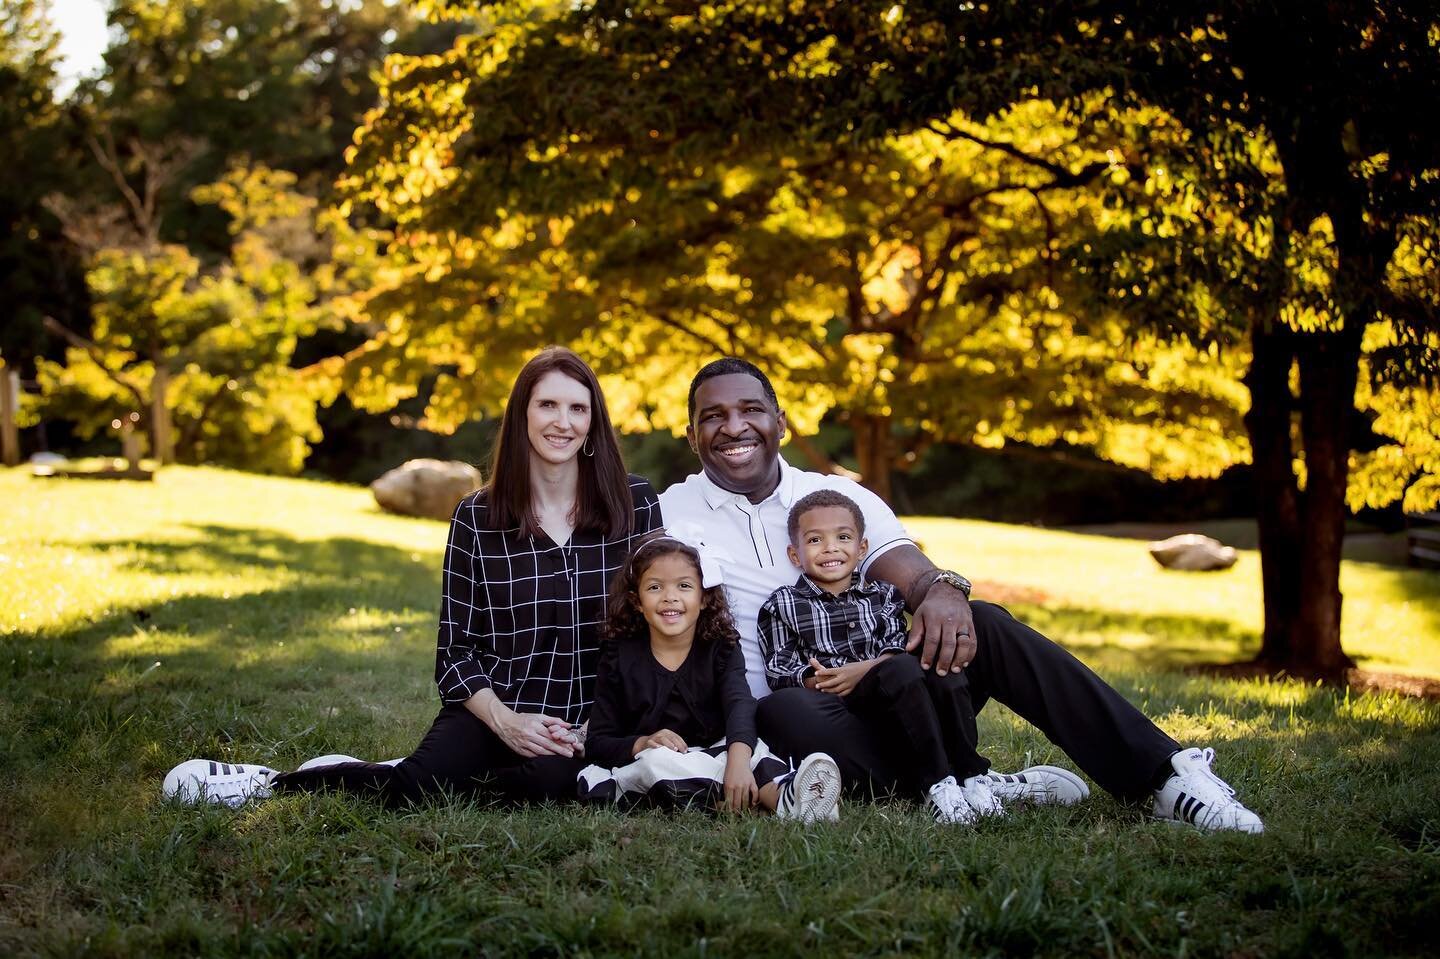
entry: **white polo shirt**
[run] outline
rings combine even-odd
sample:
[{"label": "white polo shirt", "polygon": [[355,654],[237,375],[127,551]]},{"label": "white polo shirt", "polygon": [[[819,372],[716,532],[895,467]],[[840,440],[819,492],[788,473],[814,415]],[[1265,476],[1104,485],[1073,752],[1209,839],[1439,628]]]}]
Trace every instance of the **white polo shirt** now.
[{"label": "white polo shirt", "polygon": [[893,512],[879,497],[850,479],[796,469],[781,459],[779,485],[764,501],[754,505],[743,495],[721,489],[702,472],[668,488],[659,496],[665,526],[678,537],[702,542],[721,565],[726,591],[745,655],[749,685],[757,699],[770,694],[758,641],[757,621],[760,608],[775,589],[795,582],[800,572],[787,558],[789,510],[798,499],[816,490],[830,489],[848,496],[860,506],[865,519],[869,550],[859,569],[863,577],[877,558],[898,545],[914,543]]}]

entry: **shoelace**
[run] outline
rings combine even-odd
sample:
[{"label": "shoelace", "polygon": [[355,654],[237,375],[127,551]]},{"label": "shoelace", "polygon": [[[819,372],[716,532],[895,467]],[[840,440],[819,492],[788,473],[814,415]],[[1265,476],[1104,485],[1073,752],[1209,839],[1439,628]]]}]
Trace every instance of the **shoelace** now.
[{"label": "shoelace", "polygon": [[1214,748],[1207,747],[1201,751],[1201,757],[1205,765],[1201,771],[1204,777],[1210,781],[1214,786],[1218,787],[1227,799],[1234,797],[1235,789],[1212,772],[1211,766],[1215,755]]}]

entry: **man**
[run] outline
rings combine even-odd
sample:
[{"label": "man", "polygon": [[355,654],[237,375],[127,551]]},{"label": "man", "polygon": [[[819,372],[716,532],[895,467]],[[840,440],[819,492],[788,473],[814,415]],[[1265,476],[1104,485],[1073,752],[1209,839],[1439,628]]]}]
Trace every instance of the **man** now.
[{"label": "man", "polygon": [[[893,583],[903,594],[912,617],[907,648],[919,651],[921,665],[940,674],[966,669],[976,712],[992,697],[1032,723],[1105,790],[1131,801],[1154,795],[1153,815],[1213,830],[1263,831],[1260,818],[1235,800],[1233,790],[1209,770],[1214,751],[1182,748],[1076,658],[995,605],[968,601],[969,582],[952,571],[938,569],[915,545],[889,508],[871,492],[847,479],[794,469],[779,457],[787,423],[768,378],[751,363],[729,357],[706,365],[690,384],[688,439],[703,470],[666,490],[659,499],[667,525],[699,538],[720,562],[746,658],[748,679],[760,703],[758,720],[762,737],[781,755],[802,756],[819,750],[836,758],[847,786],[889,793],[906,778],[894,765],[894,750],[856,719],[837,695],[799,687],[769,692],[757,636],[757,613],[771,592],[795,579],[786,551],[788,513],[796,498],[819,489],[835,489],[856,501],[864,512],[871,545],[860,574]],[[1087,794],[1077,777],[1052,767],[1037,767],[1012,776],[991,774],[993,790],[1000,798],[1072,803]]]}]

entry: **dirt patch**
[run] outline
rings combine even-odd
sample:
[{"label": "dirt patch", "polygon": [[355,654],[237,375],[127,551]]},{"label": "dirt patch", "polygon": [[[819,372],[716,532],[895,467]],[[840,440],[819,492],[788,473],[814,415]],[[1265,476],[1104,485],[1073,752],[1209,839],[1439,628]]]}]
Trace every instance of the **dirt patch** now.
[{"label": "dirt patch", "polygon": [[1042,605],[1048,603],[1052,598],[1048,593],[1036,588],[989,581],[975,580],[972,585],[972,596],[976,599],[1001,605],[1014,604],[1023,604]]},{"label": "dirt patch", "polygon": [[[1364,693],[1375,692],[1393,692],[1412,697],[1440,702],[1440,679],[1351,668],[1346,671],[1344,685],[1353,691]],[[1295,678],[1284,672],[1253,661],[1235,663],[1194,665],[1186,667],[1186,673],[1237,679],[1271,678],[1276,679]]]}]

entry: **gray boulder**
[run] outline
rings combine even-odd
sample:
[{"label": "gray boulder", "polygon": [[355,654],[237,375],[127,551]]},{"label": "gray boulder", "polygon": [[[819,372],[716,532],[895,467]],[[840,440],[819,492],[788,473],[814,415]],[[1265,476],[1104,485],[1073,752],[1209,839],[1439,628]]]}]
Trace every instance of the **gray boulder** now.
[{"label": "gray boulder", "polygon": [[1177,535],[1164,540],[1149,543],[1148,548],[1153,558],[1164,568],[1185,571],[1207,571],[1228,569],[1236,563],[1237,555],[1234,548],[1222,544],[1213,538],[1199,534],[1190,533]]},{"label": "gray boulder", "polygon": [[418,459],[409,461],[377,478],[369,486],[381,509],[403,515],[450,520],[457,502],[483,484],[479,470],[465,462]]}]

